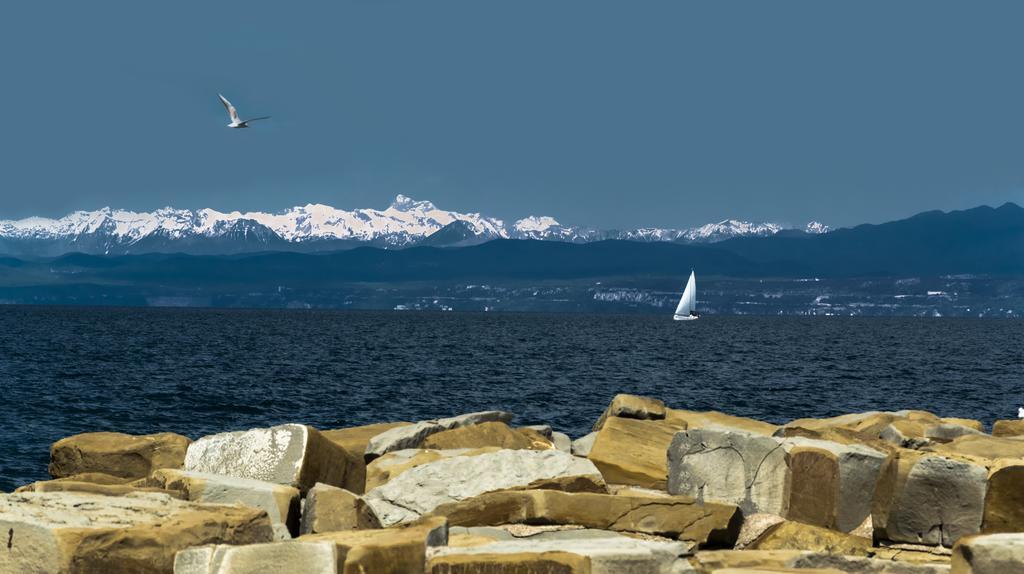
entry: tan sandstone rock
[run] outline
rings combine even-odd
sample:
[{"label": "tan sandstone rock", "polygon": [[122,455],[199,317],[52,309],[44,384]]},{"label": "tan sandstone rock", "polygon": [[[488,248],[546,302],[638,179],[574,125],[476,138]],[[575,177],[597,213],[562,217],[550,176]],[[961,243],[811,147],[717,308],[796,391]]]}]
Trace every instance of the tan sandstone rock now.
[{"label": "tan sandstone rock", "polygon": [[1024,459],[1004,459],[998,461],[989,468],[988,483],[985,500],[983,521],[981,531],[985,533],[1024,532]]},{"label": "tan sandstone rock", "polygon": [[686,429],[705,428],[719,430],[736,430],[764,436],[771,436],[779,430],[779,426],[754,419],[726,414],[716,411],[693,411],[678,409],[667,409],[665,420],[686,422]]},{"label": "tan sandstone rock", "polygon": [[114,476],[135,479],[147,477],[153,470],[163,468],[181,468],[187,448],[191,442],[187,437],[169,432],[146,435],[134,435],[112,432],[94,432],[76,435],[59,440],[51,446],[49,472],[53,478],[61,478],[82,473],[103,473]]},{"label": "tan sandstone rock", "polygon": [[447,523],[444,519],[434,517],[426,519],[403,527],[382,529],[353,530],[304,535],[296,540],[303,542],[329,542],[335,546],[339,574],[422,574],[424,570],[427,548],[447,545],[448,539]]},{"label": "tan sandstone rock", "polygon": [[850,533],[859,526],[871,515],[873,495],[883,467],[887,460],[887,455],[864,446],[795,437],[783,440],[784,449],[788,452],[788,464],[790,472],[790,495],[786,517],[796,521]]},{"label": "tan sandstone rock", "polygon": [[364,454],[370,440],[375,436],[392,429],[410,425],[413,423],[403,422],[389,422],[321,431],[325,438],[338,445],[345,451],[348,458],[344,488],[356,494],[361,494],[365,492],[365,478],[366,464],[364,460]]},{"label": "tan sandstone rock", "polygon": [[595,424],[592,430],[596,432],[603,428],[605,421],[610,417],[616,417],[647,420],[657,420],[665,418],[666,408],[662,401],[652,398],[626,394],[617,394]]},{"label": "tan sandstone rock", "polygon": [[511,524],[551,524],[578,525],[594,529],[651,534],[669,537],[694,543],[703,547],[730,547],[735,543],[743,517],[734,505],[710,503],[700,504],[688,497],[663,496],[615,495],[591,493],[571,493],[548,490],[490,492],[457,502],[439,506],[430,515],[446,517],[452,526],[481,526]]},{"label": "tan sandstone rock", "polygon": [[180,491],[155,487],[139,486],[134,483],[128,484],[99,484],[92,482],[58,479],[59,480],[40,481],[19,487],[14,493],[31,492],[70,492],[89,493],[108,496],[122,496],[135,492],[147,492],[164,494],[179,499],[186,499],[185,494]]},{"label": "tan sandstone rock", "polygon": [[609,417],[596,437],[588,456],[601,472],[606,482],[641,486],[650,488],[665,489],[668,475],[666,452],[676,433],[687,428],[684,421],[652,420],[641,420],[617,417]]},{"label": "tan sandstone rock", "polygon": [[298,528],[300,509],[300,494],[298,489],[290,486],[250,479],[207,473],[169,469],[162,469],[154,472],[148,479],[140,483],[167,489],[182,492],[187,500],[198,502],[222,504],[241,504],[266,511],[278,538],[282,539],[298,535]]},{"label": "tan sandstone rock", "polygon": [[746,548],[754,550],[798,550],[857,556],[870,556],[872,552],[872,543],[870,539],[858,537],[828,529],[792,521],[783,521],[768,528]]},{"label": "tan sandstone rock", "polygon": [[373,529],[381,527],[379,519],[373,511],[360,496],[340,488],[319,483],[307,492],[301,520],[300,534],[313,534],[327,532],[358,529]]},{"label": "tan sandstone rock", "polygon": [[1011,437],[1024,436],[1024,419],[1016,419],[1014,420],[1001,420],[995,421],[992,431],[992,435],[998,437]]},{"label": "tan sandstone rock", "polygon": [[478,449],[456,449],[444,450],[422,449],[407,449],[390,452],[370,462],[366,467],[366,491],[371,490],[382,485],[406,471],[424,464],[456,456],[471,456],[500,451],[498,447],[486,447]]},{"label": "tan sandstone rock", "polygon": [[509,423],[513,417],[511,413],[500,411],[482,411],[445,418],[418,422],[410,425],[391,428],[371,438],[366,447],[363,458],[368,462],[389,452],[397,450],[420,448],[424,439],[430,436],[447,430],[490,422],[496,422]]},{"label": "tan sandstone rock", "polygon": [[472,449],[488,447],[495,447],[505,449],[524,449],[543,450],[555,448],[553,443],[537,431],[532,429],[513,429],[503,422],[487,422],[479,424],[455,428],[430,435],[421,442],[420,448],[427,449]]},{"label": "tan sandstone rock", "polygon": [[162,494],[134,493],[123,496],[106,496],[84,493],[60,492],[0,495],[0,529],[5,535],[7,548],[0,547],[0,572],[26,574],[105,573],[109,572],[166,573],[172,570],[175,553],[189,546],[214,543],[247,544],[271,541],[273,535],[269,519],[263,510],[241,506],[209,505],[181,501]]},{"label": "tan sandstone rock", "polygon": [[348,458],[347,454],[341,447],[325,438],[318,430],[305,425],[288,424],[265,428],[258,428],[245,431],[222,433],[203,437],[189,445],[185,459],[184,470],[219,474],[292,486],[304,492],[318,482],[338,486],[344,485]]}]

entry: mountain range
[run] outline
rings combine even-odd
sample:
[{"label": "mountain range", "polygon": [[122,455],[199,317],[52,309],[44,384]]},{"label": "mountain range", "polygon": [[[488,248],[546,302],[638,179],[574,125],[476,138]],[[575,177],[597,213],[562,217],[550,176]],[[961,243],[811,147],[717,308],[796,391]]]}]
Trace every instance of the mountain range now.
[{"label": "mountain range", "polygon": [[530,216],[508,224],[499,219],[478,214],[440,210],[432,203],[398,195],[388,208],[344,210],[321,204],[308,204],[276,213],[256,212],[222,212],[211,209],[187,210],[167,207],[149,213],[105,208],[94,211],[78,211],[57,219],[34,217],[17,220],[0,220],[0,253],[20,257],[50,257],[72,252],[112,255],[170,252],[193,254],[231,254],[268,251],[329,251],[364,246],[403,248],[420,245],[453,247],[473,245],[496,239],[522,239],[582,243],[616,239],[647,242],[712,243],[738,237],[763,237],[784,234],[822,234],[830,229],[815,221],[798,231],[775,223],[752,223],[730,219],[693,228],[641,228],[625,230],[605,230],[563,225],[550,216]]}]

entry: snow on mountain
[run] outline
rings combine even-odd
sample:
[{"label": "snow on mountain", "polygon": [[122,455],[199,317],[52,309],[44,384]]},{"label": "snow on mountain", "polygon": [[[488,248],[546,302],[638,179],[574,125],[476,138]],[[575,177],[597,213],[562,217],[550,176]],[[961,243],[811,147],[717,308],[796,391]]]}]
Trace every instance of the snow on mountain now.
[{"label": "snow on mountain", "polygon": [[[393,247],[412,245],[458,221],[464,230],[482,239],[503,238],[588,242],[603,239],[623,239],[641,241],[714,242],[738,236],[764,236],[776,234],[784,227],[773,223],[753,223],[729,220],[688,229],[641,228],[623,231],[606,231],[562,225],[552,217],[530,216],[506,225],[502,220],[476,214],[441,210],[429,201],[418,201],[400,194],[385,210],[357,209],[348,211],[321,204],[298,206],[277,213],[255,212],[222,212],[211,209],[186,210],[167,207],[151,212],[137,212],[107,208],[94,211],[78,211],[57,219],[34,217],[18,220],[0,221],[0,239],[56,241],[104,252],[149,248],[158,240],[168,243],[186,239],[192,242],[206,238],[250,240],[264,245],[298,244],[329,240],[346,240]],[[806,226],[806,233],[825,233],[829,228],[815,221]]]},{"label": "snow on mountain", "polygon": [[805,227],[804,231],[809,234],[820,234],[827,233],[831,230],[829,226],[816,221],[808,222]]}]

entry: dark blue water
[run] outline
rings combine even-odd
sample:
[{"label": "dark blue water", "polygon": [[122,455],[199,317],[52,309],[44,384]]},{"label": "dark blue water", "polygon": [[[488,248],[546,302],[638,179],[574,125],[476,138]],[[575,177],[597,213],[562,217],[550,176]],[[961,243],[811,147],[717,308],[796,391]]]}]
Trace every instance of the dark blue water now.
[{"label": "dark blue water", "polygon": [[719,410],[780,423],[800,416],[822,416],[873,409],[923,408],[944,415],[992,420],[1015,417],[1017,405],[1024,405],[1024,320],[705,317],[696,322],[678,323],[663,317],[594,315],[483,314],[257,310],[104,309],[0,307],[0,491],[45,476],[49,444],[63,436],[86,431],[110,430],[137,433],[175,431],[194,438],[208,433],[288,422],[331,428],[388,420],[414,420],[498,407],[518,414],[517,424],[548,423],[576,437],[586,432],[615,393],[628,392],[655,396],[676,407]]}]

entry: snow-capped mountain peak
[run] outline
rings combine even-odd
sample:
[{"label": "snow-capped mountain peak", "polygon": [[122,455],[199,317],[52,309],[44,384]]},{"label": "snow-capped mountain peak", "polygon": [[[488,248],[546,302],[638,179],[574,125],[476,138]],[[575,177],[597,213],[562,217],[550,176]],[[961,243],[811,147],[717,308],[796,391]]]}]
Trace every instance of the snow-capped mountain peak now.
[{"label": "snow-capped mountain peak", "polygon": [[[730,219],[697,227],[676,229],[642,228],[623,231],[608,231],[562,225],[550,216],[527,216],[507,226],[502,220],[475,213],[463,213],[439,209],[431,202],[398,194],[387,208],[343,210],[328,205],[311,203],[277,212],[223,212],[208,208],[189,210],[166,207],[149,212],[137,212],[106,207],[93,211],[76,211],[58,219],[31,217],[19,220],[0,220],[0,239],[50,243],[47,253],[74,251],[107,252],[139,252],[145,249],[176,249],[174,242],[187,239],[193,244],[206,238],[259,241],[258,245],[238,249],[282,248],[323,245],[330,247],[326,242],[340,240],[392,247],[412,246],[456,221],[481,239],[504,238],[586,242],[604,239],[621,239],[643,241],[714,242],[738,236],[764,236],[776,234],[784,228],[776,223],[752,223]],[[813,221],[804,229],[808,233],[826,233],[829,227]]]}]

